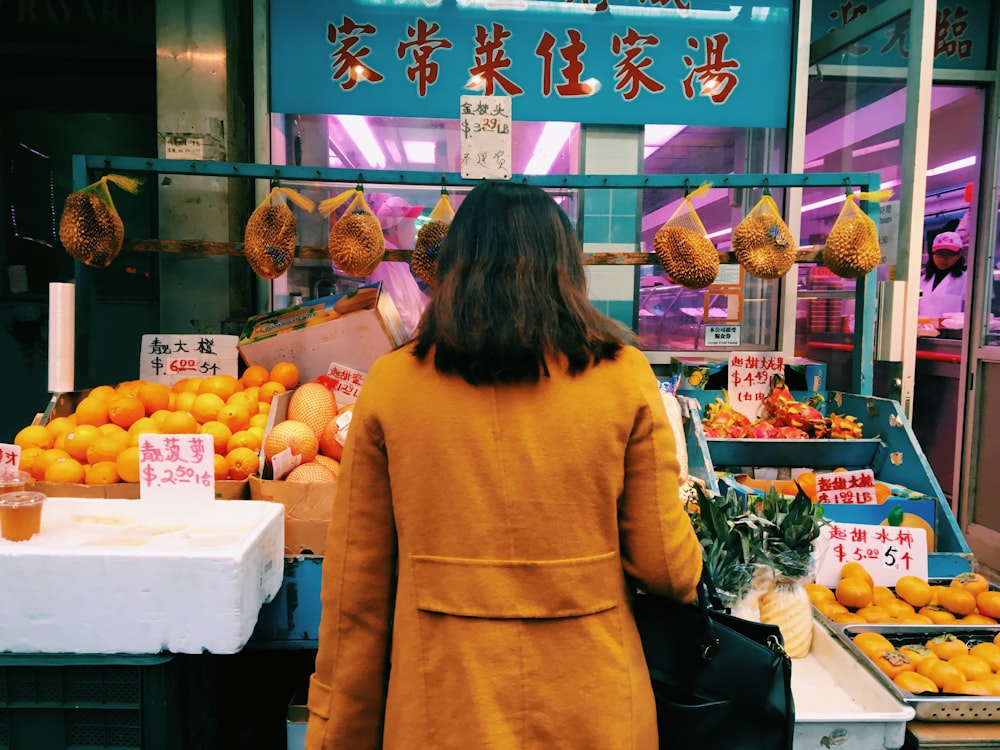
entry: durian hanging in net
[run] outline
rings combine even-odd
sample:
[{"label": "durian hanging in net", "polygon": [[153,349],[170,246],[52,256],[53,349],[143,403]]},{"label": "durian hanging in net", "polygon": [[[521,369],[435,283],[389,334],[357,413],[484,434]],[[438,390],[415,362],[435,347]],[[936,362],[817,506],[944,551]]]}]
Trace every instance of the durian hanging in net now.
[{"label": "durian hanging in net", "polygon": [[706,183],[687,196],[667,222],[654,235],[654,249],[667,275],[673,282],[690,289],[705,288],[714,282],[718,275],[720,265],[719,254],[714,244],[706,236],[706,231],[692,203],[692,199],[706,193],[710,186]]},{"label": "durian hanging in net", "polygon": [[423,225],[418,231],[415,245],[410,262],[412,274],[425,283],[432,286],[436,284],[437,262],[438,253],[447,234],[455,212],[449,200],[447,191],[442,191],[442,195],[430,214],[430,220]]},{"label": "durian hanging in net", "polygon": [[848,194],[839,215],[829,233],[822,254],[823,264],[835,275],[845,278],[857,278],[865,275],[877,267],[881,259],[881,251],[876,223],[858,206],[858,200],[881,200],[891,197],[891,191],[879,191],[870,193]]},{"label": "durian hanging in net", "polygon": [[364,198],[364,193],[360,186],[355,190],[346,192],[321,202],[318,209],[324,216],[328,216],[340,205],[344,202],[344,198],[353,195],[353,199],[340,218],[333,223],[328,236],[328,248],[331,259],[340,270],[349,275],[360,277],[370,275],[382,261],[385,253],[385,240],[381,225]]},{"label": "durian hanging in net", "polygon": [[739,223],[733,230],[731,242],[732,249],[740,265],[752,276],[762,279],[776,279],[785,275],[792,267],[796,258],[796,243],[790,231],[782,218],[775,202],[770,194],[765,193],[751,211]]},{"label": "durian hanging in net", "polygon": [[262,278],[272,280],[284,274],[293,263],[297,244],[297,219],[284,199],[288,199],[309,213],[314,209],[314,202],[293,190],[275,186],[252,213],[245,228],[243,253],[253,271]]},{"label": "durian hanging in net", "polygon": [[137,193],[142,183],[136,179],[114,174],[103,176],[96,182],[70,194],[65,202],[59,225],[59,238],[65,249],[74,259],[94,268],[106,268],[116,258],[122,247],[124,239],[124,227],[108,189],[109,182],[130,193]]}]

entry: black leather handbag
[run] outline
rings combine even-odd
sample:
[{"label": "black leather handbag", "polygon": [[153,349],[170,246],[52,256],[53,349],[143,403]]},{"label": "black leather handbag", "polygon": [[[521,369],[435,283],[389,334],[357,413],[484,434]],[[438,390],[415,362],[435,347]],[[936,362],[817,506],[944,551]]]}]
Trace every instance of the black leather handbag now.
[{"label": "black leather handbag", "polygon": [[654,691],[661,748],[684,749],[781,750],[792,749],[795,716],[791,685],[791,660],[784,651],[782,637],[777,626],[744,620],[727,614],[709,580],[703,575],[696,604],[682,605],[661,597],[640,592],[634,596],[634,610]]}]

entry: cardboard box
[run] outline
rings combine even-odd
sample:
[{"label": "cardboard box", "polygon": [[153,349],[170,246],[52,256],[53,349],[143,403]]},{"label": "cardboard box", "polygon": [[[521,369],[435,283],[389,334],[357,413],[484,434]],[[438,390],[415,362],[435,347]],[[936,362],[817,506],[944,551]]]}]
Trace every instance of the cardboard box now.
[{"label": "cardboard box", "polygon": [[[672,374],[678,376],[677,390],[699,389],[704,390],[720,390],[729,388],[728,373],[728,358],[694,357],[673,357],[671,361]],[[827,364],[805,358],[785,358],[785,378],[788,388],[793,391],[822,392],[826,390]]]},{"label": "cardboard box", "polygon": [[50,497],[44,505],[42,532],[26,542],[0,542],[0,634],[0,652],[102,654],[212,653],[227,654],[239,652],[249,641],[263,604],[276,597],[284,576],[282,509],[271,504],[243,502],[184,502],[176,503]]},{"label": "cardboard box", "polygon": [[243,332],[238,347],[242,358],[247,365],[259,365],[269,369],[282,360],[293,362],[299,369],[301,382],[307,382],[327,373],[332,362],[366,372],[378,357],[402,345],[408,338],[397,308],[378,282],[339,294],[307,301],[301,304],[250,318]]},{"label": "cardboard box", "polygon": [[304,483],[262,479],[254,475],[250,479],[250,499],[282,504],[284,511],[284,552],[286,556],[295,556],[304,554],[323,555],[325,551],[326,536],[332,513],[332,507],[337,488],[337,482],[326,482]]}]

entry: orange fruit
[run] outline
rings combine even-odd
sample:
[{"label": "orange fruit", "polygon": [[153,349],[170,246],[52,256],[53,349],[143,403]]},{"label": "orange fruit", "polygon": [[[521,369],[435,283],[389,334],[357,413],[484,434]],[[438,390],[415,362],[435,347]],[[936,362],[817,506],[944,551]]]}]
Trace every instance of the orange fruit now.
[{"label": "orange fruit", "polygon": [[251,449],[258,453],[262,444],[262,437],[256,433],[249,430],[241,430],[231,434],[227,443],[225,452],[227,453],[238,447],[246,447]]},{"label": "orange fruit", "polygon": [[995,619],[979,613],[973,613],[959,619],[960,623],[972,625],[993,625],[997,624],[997,620]]},{"label": "orange fruit", "polygon": [[935,661],[931,660],[927,660],[920,664],[927,664],[926,674],[942,691],[962,683],[965,682],[965,678],[959,669],[947,661],[939,659]]},{"label": "orange fruit", "polygon": [[136,395],[119,395],[112,398],[108,403],[108,417],[111,422],[125,428],[130,427],[135,421],[146,416],[146,409],[142,402]]},{"label": "orange fruit", "polygon": [[77,423],[75,414],[70,416],[63,416],[52,418],[45,426],[46,430],[50,432],[54,438],[71,430]]},{"label": "orange fruit", "polygon": [[841,579],[847,579],[852,578],[864,580],[871,589],[875,585],[871,575],[860,563],[852,561],[844,564],[841,569]]},{"label": "orange fruit", "polygon": [[302,483],[323,482],[335,482],[336,478],[329,469],[315,462],[306,462],[292,469],[285,478],[285,481]]},{"label": "orange fruit", "polygon": [[14,445],[20,446],[23,449],[35,447],[36,448],[47,449],[53,447],[55,436],[43,426],[39,425],[30,425],[17,432],[14,439]]},{"label": "orange fruit", "polygon": [[140,453],[137,445],[130,445],[121,452],[116,460],[116,469],[123,482],[138,482],[140,477],[139,466],[139,459]]},{"label": "orange fruit", "polygon": [[240,480],[245,479],[251,475],[256,473],[259,467],[259,457],[257,453],[250,448],[238,447],[227,453],[226,458],[229,469],[229,478],[235,480]]},{"label": "orange fruit", "polygon": [[85,476],[85,469],[82,463],[74,458],[70,457],[66,458],[58,458],[50,464],[45,470],[44,480],[48,482],[59,483],[83,483]]},{"label": "orange fruit", "polygon": [[961,587],[950,587],[939,594],[939,605],[956,615],[968,615],[973,613],[976,609],[976,596],[970,591]]},{"label": "orange fruit", "polygon": [[224,480],[229,478],[229,465],[227,461],[226,456],[216,452],[213,457],[214,465],[214,478],[217,480]]},{"label": "orange fruit", "polygon": [[967,680],[976,680],[988,678],[992,675],[992,670],[986,660],[980,657],[968,653],[966,654],[959,654],[948,661],[959,670]]},{"label": "orange fruit", "polygon": [[910,575],[900,577],[897,581],[895,588],[897,594],[901,599],[914,607],[918,608],[926,606],[930,603],[933,596],[932,588],[928,582],[918,577]]},{"label": "orange fruit", "polygon": [[251,365],[245,370],[240,379],[244,388],[255,386],[260,386],[269,380],[269,370],[263,366],[257,365]]},{"label": "orange fruit", "polygon": [[252,395],[244,391],[238,391],[230,396],[226,401],[226,405],[238,405],[242,406],[246,409],[248,414],[252,417],[258,414],[259,410],[259,403],[255,395]]},{"label": "orange fruit", "polygon": [[111,460],[92,464],[86,467],[85,472],[84,483],[90,485],[104,485],[118,483],[121,481],[117,471],[116,462]]},{"label": "orange fruit", "polygon": [[259,396],[260,386],[250,386],[243,389],[240,393],[254,400],[255,401],[259,401]]},{"label": "orange fruit", "polygon": [[116,389],[109,385],[101,385],[91,389],[88,393],[86,397],[95,398],[107,402],[117,393]]},{"label": "orange fruit", "polygon": [[175,393],[192,392],[197,393],[203,378],[201,377],[189,377],[177,381],[173,384],[172,389]]},{"label": "orange fruit", "polygon": [[129,438],[127,433],[122,436],[108,436],[104,435],[93,441],[86,450],[86,460],[88,464],[93,465],[103,462],[115,461],[119,453],[128,445]]},{"label": "orange fruit", "polygon": [[162,428],[162,425],[167,416],[175,410],[172,408],[168,409],[160,409],[152,413],[149,418],[155,423],[158,428]]},{"label": "orange fruit", "polygon": [[260,403],[270,404],[275,395],[286,392],[288,390],[283,384],[273,381],[269,381],[260,387],[258,394],[258,399]]},{"label": "orange fruit", "polygon": [[962,695],[985,696],[993,695],[995,688],[990,681],[984,680],[966,680],[959,682],[953,683],[943,689],[943,692],[952,693]]},{"label": "orange fruit", "polygon": [[103,436],[117,437],[122,438],[126,437],[128,433],[126,429],[109,421],[107,424],[99,426],[98,429]]},{"label": "orange fruit", "polygon": [[895,651],[895,646],[883,635],[879,633],[871,631],[865,631],[858,634],[852,638],[854,645],[863,653],[870,658],[874,658],[881,654],[888,652]]},{"label": "orange fruit", "polygon": [[266,437],[264,447],[265,456],[268,460],[285,449],[290,449],[293,455],[301,455],[303,463],[313,461],[318,452],[319,445],[317,437],[309,425],[295,420],[284,420],[273,427]]},{"label": "orange fruit", "polygon": [[268,414],[264,414],[256,413],[251,416],[249,423],[249,427],[251,428],[258,427],[256,428],[266,429],[268,418]]},{"label": "orange fruit", "polygon": [[287,409],[287,418],[293,420],[300,421],[308,425],[318,437],[323,433],[324,429],[337,412],[337,402],[332,392],[324,386],[315,382],[303,384],[294,390],[290,398]]},{"label": "orange fruit", "polygon": [[40,481],[44,479],[45,472],[50,464],[61,458],[71,458],[70,454],[63,449],[57,448],[46,449],[41,454],[37,456],[31,468],[31,473],[33,478]]},{"label": "orange fruit", "polygon": [[859,614],[846,611],[844,613],[836,614],[829,618],[834,622],[840,624],[865,624],[868,622],[864,617]]},{"label": "orange fruit", "polygon": [[906,655],[914,664],[919,666],[920,662],[926,659],[938,659],[937,655],[931,650],[925,646],[920,644],[906,644],[901,646],[898,650]]},{"label": "orange fruit", "polygon": [[189,411],[200,424],[216,420],[218,414],[226,405],[224,399],[219,395],[209,392],[206,392],[197,394]]},{"label": "orange fruit", "polygon": [[816,476],[815,472],[807,471],[798,475],[795,480],[799,487],[814,503],[817,502],[817,495]]},{"label": "orange fruit", "polygon": [[28,472],[33,477],[37,479],[35,472],[35,465],[39,457],[49,449],[44,449],[36,447],[23,448],[20,455],[19,470]]},{"label": "orange fruit", "polygon": [[232,435],[232,431],[224,424],[216,420],[212,420],[202,424],[199,428],[199,433],[211,435],[213,440],[214,452],[224,456],[228,451],[227,445]]},{"label": "orange fruit", "polygon": [[176,395],[174,402],[174,411],[192,412],[193,406],[199,394],[194,391],[184,391]]},{"label": "orange fruit", "polygon": [[128,443],[137,445],[139,435],[146,434],[161,434],[161,428],[152,417],[143,417],[132,424],[127,430]]},{"label": "orange fruit", "polygon": [[854,609],[859,609],[870,606],[872,602],[872,587],[865,580],[858,578],[842,578],[838,583],[836,589],[836,597],[838,602],[847,607]]},{"label": "orange fruit", "polygon": [[947,633],[933,637],[924,644],[935,653],[941,659],[946,660],[950,660],[959,655],[963,655],[968,654],[968,647],[966,643],[951,633]]},{"label": "orange fruit", "polygon": [[204,378],[198,386],[198,394],[213,394],[219,396],[224,402],[238,390],[241,386],[240,381],[233,376],[227,375],[212,375]]},{"label": "orange fruit", "polygon": [[283,361],[274,365],[270,370],[268,380],[282,384],[288,391],[294,388],[299,384],[300,374],[299,369],[294,363]]},{"label": "orange fruit", "polygon": [[120,382],[115,389],[117,395],[133,396],[137,397],[140,389],[144,381],[138,380],[130,380]]},{"label": "orange fruit", "polygon": [[990,589],[988,580],[980,574],[971,572],[966,572],[955,576],[950,583],[950,587],[956,587],[965,589],[975,596]]},{"label": "orange fruit", "polygon": [[972,655],[984,659],[994,673],[1000,671],[1000,645],[990,642],[984,642],[971,647],[969,653]]},{"label": "orange fruit", "polygon": [[137,396],[144,406],[148,417],[158,410],[166,409],[170,406],[171,389],[163,383],[144,382],[138,390]]},{"label": "orange fruit", "polygon": [[262,446],[265,433],[265,429],[261,427],[250,425],[246,431],[256,436]]},{"label": "orange fruit", "polygon": [[818,605],[817,604],[817,609],[827,617],[832,619],[839,615],[847,614],[850,611],[845,606],[836,601],[834,602],[824,602]]},{"label": "orange fruit", "polygon": [[906,614],[897,618],[897,622],[900,624],[913,625],[930,625],[934,624],[933,620],[928,616],[917,613]]},{"label": "orange fruit", "polygon": [[199,427],[198,421],[189,413],[185,411],[174,411],[164,419],[160,429],[163,434],[197,434]]},{"label": "orange fruit", "polygon": [[234,433],[246,429],[249,425],[250,415],[247,410],[242,404],[236,403],[224,404],[217,413],[216,419],[229,427]]},{"label": "orange fruit", "polygon": [[891,617],[887,610],[882,607],[874,605],[870,605],[856,609],[856,614],[864,618],[868,623],[885,623],[889,621]]},{"label": "orange fruit", "polygon": [[[317,463],[329,469],[337,479],[339,478],[340,468],[340,463],[334,459],[318,453],[314,460]],[[831,598],[832,596],[832,590],[831,593]]]},{"label": "orange fruit", "polygon": [[98,426],[108,422],[108,403],[111,399],[103,400],[92,396],[88,396],[80,401],[75,410],[76,421],[78,425],[84,424]]},{"label": "orange fruit", "polygon": [[888,603],[898,600],[895,594],[887,587],[877,585],[873,587],[873,604],[880,606],[884,606]]},{"label": "orange fruit", "polygon": [[71,457],[81,462],[86,461],[86,455],[88,449],[92,443],[102,436],[98,428],[92,425],[86,424],[81,424],[65,435],[65,449]]},{"label": "orange fruit", "polygon": [[895,600],[885,602],[883,605],[876,605],[882,607],[888,614],[892,618],[900,618],[906,616],[916,614],[913,606],[902,600],[894,599]]},{"label": "orange fruit", "polygon": [[1000,619],[1000,591],[985,591],[976,596],[977,607],[980,613],[992,618]]},{"label": "orange fruit", "polygon": [[931,619],[934,624],[947,624],[954,623],[958,620],[953,613],[937,605],[929,605],[919,609],[918,614],[923,615]]}]

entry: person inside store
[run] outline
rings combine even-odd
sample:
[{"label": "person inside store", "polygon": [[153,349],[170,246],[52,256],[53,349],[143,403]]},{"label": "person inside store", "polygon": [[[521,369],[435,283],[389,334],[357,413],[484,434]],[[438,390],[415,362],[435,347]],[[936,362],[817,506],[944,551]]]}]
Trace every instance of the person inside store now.
[{"label": "person inside store", "polygon": [[953,231],[944,231],[934,237],[928,259],[925,264],[920,283],[921,293],[918,310],[919,317],[927,318],[942,318],[951,313],[959,313],[963,312],[967,269],[963,245],[960,235]]},{"label": "person inside store", "polygon": [[391,748],[658,748],[654,697],[625,581],[681,602],[694,600],[702,566],[701,550],[679,497],[677,448],[654,373],[629,330],[595,308],[588,299],[583,254],[567,215],[543,190],[524,184],[486,181],[467,194],[456,214],[438,258],[438,282],[411,343],[376,360],[355,403],[329,528],[323,570],[318,648],[309,690],[308,750]]}]

